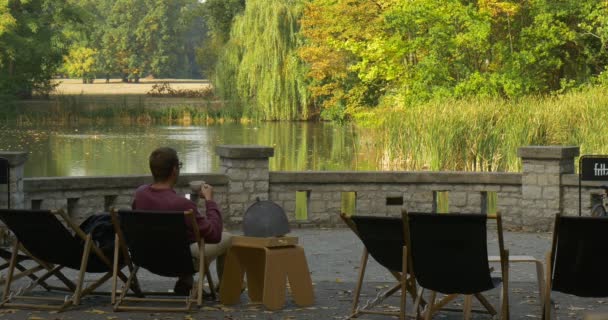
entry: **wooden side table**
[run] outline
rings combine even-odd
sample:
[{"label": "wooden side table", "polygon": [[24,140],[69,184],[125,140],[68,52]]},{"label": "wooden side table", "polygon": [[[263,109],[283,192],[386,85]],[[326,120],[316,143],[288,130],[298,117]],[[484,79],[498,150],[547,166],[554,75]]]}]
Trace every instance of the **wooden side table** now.
[{"label": "wooden side table", "polygon": [[288,280],[294,301],[299,306],[311,306],[314,302],[314,295],[310,275],[303,248],[297,244],[299,239],[295,237],[265,238],[258,238],[238,236],[233,236],[232,245],[226,256],[220,290],[220,302],[227,305],[239,303],[243,282],[244,275],[247,274],[247,284],[249,297],[252,302],[261,302],[268,310],[277,310],[282,308],[285,302],[286,294],[286,285]]}]

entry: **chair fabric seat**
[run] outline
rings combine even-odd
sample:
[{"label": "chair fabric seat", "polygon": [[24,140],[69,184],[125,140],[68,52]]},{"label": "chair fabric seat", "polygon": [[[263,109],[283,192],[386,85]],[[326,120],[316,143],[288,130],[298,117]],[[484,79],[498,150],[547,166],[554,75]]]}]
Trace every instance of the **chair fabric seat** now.
[{"label": "chair fabric seat", "polygon": [[[31,254],[39,259],[51,264],[60,265],[76,270],[80,269],[84,246],[83,241],[76,239],[68,229],[48,210],[2,210],[0,212],[2,216],[2,220],[13,233],[20,242]],[[86,272],[93,273],[102,273],[111,271],[110,267],[103,263],[97,256],[91,255],[87,264]]]},{"label": "chair fabric seat", "polygon": [[[155,274],[167,277],[177,277],[182,275],[193,274],[197,272],[194,267],[193,260],[190,250],[190,242],[187,237],[187,231],[184,222],[184,212],[172,212],[130,211],[124,210],[119,212],[120,221],[126,244],[129,249],[130,257],[133,263]],[[164,235],[156,237],[149,235]]]},{"label": "chair fabric seat", "polygon": [[[189,238],[186,224],[188,220],[192,226],[196,226],[195,214],[190,210],[185,211],[112,210],[111,214],[118,242],[114,253],[115,261],[120,258],[119,252],[122,252],[122,258],[129,267],[130,273],[129,278],[119,293],[114,275],[113,282],[112,300],[116,299],[114,306],[114,311],[160,311],[165,312],[170,311],[189,312],[193,305],[202,306],[203,300],[203,277],[207,277],[212,297],[215,297],[214,285],[210,275],[208,265],[205,261],[204,243],[197,228],[192,229],[195,241],[198,245],[198,259],[194,262],[190,246],[191,242]],[[147,298],[143,297],[131,298],[126,296],[127,292],[140,285],[137,274],[140,269],[145,269],[157,275],[165,277],[178,277],[199,273],[198,278],[188,297],[184,299],[174,298]],[[184,303],[184,307],[154,307],[140,306],[136,304],[147,301],[156,303],[163,302],[175,303],[179,302]],[[154,295],[166,295],[166,291],[155,291]]]},{"label": "chair fabric seat", "polygon": [[469,294],[486,291],[495,287],[491,277],[487,251],[486,216],[475,214],[445,214],[409,213],[409,217],[412,261],[415,275],[417,280],[422,287],[439,292]]},{"label": "chair fabric seat", "polygon": [[[30,308],[61,311],[72,305],[78,305],[82,297],[90,293],[109,279],[113,272],[123,280],[127,279],[118,268],[114,271],[110,260],[93,241],[91,234],[87,235],[78,225],[74,224],[66,213],[62,211],[13,209],[0,209],[0,219],[16,237],[12,252],[16,254],[20,251],[30,256],[40,263],[40,270],[44,269],[46,273],[38,277],[31,277],[34,281],[31,288],[41,285],[47,290],[56,288],[73,293],[70,297],[62,299],[47,297],[31,296],[26,292],[10,294],[12,281],[18,278],[13,276],[15,269],[20,269],[15,262],[21,258],[17,255],[11,258],[7,279],[0,306],[23,308]],[[75,282],[71,281],[61,271],[64,267],[80,271]],[[44,281],[52,275],[65,285],[65,288],[48,286]],[[86,285],[84,279],[85,273],[106,273],[94,281]],[[37,303],[22,303],[21,300],[32,301]],[[53,305],[39,302],[48,300]]]},{"label": "chair fabric seat", "polygon": [[606,254],[608,250],[608,235],[605,230],[608,230],[608,219],[600,217],[577,217],[559,216],[557,239],[553,271],[552,290],[581,297],[608,297],[608,272],[606,268],[608,261]]},{"label": "chair fabric seat", "polygon": [[[412,275],[422,288],[432,292],[425,316],[427,320],[432,318],[433,314],[441,310],[437,305],[442,306],[448,303],[460,295],[465,295],[463,309],[465,319],[470,319],[472,311],[472,299],[476,297],[485,309],[480,312],[485,312],[495,316],[497,312],[481,293],[501,286],[501,306],[500,315],[502,319],[509,319],[508,304],[508,253],[504,248],[504,244],[502,236],[502,222],[500,214],[495,215],[501,266],[500,277],[493,276],[489,263],[487,243],[487,226],[488,214],[468,214],[452,213],[448,214],[426,213],[405,213],[406,232],[410,235],[407,246],[412,264]],[[446,295],[436,304],[437,293],[441,293]]]},{"label": "chair fabric seat", "polygon": [[363,216],[353,216],[349,218],[354,222],[359,233],[358,235],[367,249],[370,255],[381,265],[391,271],[396,272],[401,272],[402,268],[402,258],[400,254],[394,254],[402,252],[402,249],[405,244],[403,229],[403,223],[401,218],[393,217]]}]

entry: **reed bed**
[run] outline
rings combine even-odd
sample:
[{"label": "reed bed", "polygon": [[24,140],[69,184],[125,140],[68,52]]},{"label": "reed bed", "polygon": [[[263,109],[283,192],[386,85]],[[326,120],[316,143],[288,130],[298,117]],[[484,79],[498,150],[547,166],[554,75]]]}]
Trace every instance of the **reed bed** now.
[{"label": "reed bed", "polygon": [[137,95],[113,96],[64,95],[56,97],[52,100],[42,101],[17,101],[0,105],[1,114],[0,121],[14,121],[22,125],[41,125],[105,124],[109,123],[130,124],[142,124],[155,123],[189,125],[207,124],[239,121],[246,122],[250,119],[243,118],[231,109],[223,107],[221,102],[201,99],[159,98],[153,98]]},{"label": "reed bed", "polygon": [[608,154],[608,87],[595,87],[561,95],[542,97],[528,97],[515,101],[496,99],[475,99],[435,102],[409,107],[377,110],[360,118],[358,122],[365,127],[373,128],[376,133],[365,141],[384,151],[377,160],[381,167],[388,170],[453,170],[476,171],[520,171],[521,161],[517,155],[517,147],[531,145],[576,145],[581,147],[581,154]]}]

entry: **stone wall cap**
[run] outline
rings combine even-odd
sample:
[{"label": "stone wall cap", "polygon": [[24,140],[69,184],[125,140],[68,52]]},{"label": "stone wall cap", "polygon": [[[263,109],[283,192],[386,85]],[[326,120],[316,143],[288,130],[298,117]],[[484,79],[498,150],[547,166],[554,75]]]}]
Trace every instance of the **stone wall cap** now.
[{"label": "stone wall cap", "polygon": [[[124,176],[98,176],[76,177],[48,177],[24,178],[24,190],[28,192],[53,191],[84,190],[95,189],[129,188],[134,189],[143,184],[153,183],[151,175],[126,175]],[[227,185],[229,181],[227,176],[222,174],[204,173],[200,174],[192,173],[182,173],[178,180],[177,187],[189,187],[189,182],[194,181],[203,180],[214,186],[223,185]]]},{"label": "stone wall cap", "polygon": [[28,159],[29,155],[27,152],[17,151],[0,151],[0,157],[8,159],[10,167],[15,167],[24,164]]},{"label": "stone wall cap", "polygon": [[308,171],[304,172],[272,171],[269,177],[270,183],[289,184],[297,183],[314,184],[360,184],[358,183],[387,184],[484,184],[521,186],[523,176],[519,173],[489,172],[451,172],[445,171],[441,172],[431,171]]},{"label": "stone wall cap", "polygon": [[274,148],[272,147],[256,145],[221,145],[216,147],[216,152],[220,157],[238,159],[259,159],[272,157],[274,154]]},{"label": "stone wall cap", "polygon": [[525,147],[520,147],[517,152],[518,156],[524,159],[564,159],[573,158],[579,156],[580,152],[580,148],[577,146],[527,146]]}]

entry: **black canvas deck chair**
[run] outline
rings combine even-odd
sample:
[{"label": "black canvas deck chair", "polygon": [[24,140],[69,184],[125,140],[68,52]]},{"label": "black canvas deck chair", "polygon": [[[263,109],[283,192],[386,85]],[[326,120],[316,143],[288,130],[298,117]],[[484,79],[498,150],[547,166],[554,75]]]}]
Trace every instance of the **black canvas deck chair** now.
[{"label": "black canvas deck chair", "polygon": [[[61,311],[71,305],[78,305],[82,297],[90,293],[112,277],[112,263],[94,243],[90,235],[85,234],[78,226],[71,221],[63,211],[10,209],[0,209],[0,219],[16,237],[10,260],[8,273],[0,307],[45,309]],[[26,288],[11,292],[11,285],[15,279],[14,274],[21,252],[30,257],[45,269],[46,273],[42,275]],[[54,275],[66,288],[52,288],[67,291],[72,294],[64,298],[45,297],[26,295],[37,286],[41,284]],[[66,277],[61,271],[65,267],[80,271],[75,283]],[[103,274],[100,278],[84,288],[84,281],[85,273],[99,273]],[[20,301],[37,301],[50,303],[28,303]],[[119,276],[125,281],[126,277],[118,270]]]},{"label": "black canvas deck chair", "polygon": [[[341,214],[343,220],[356,235],[360,238],[364,245],[359,271],[358,279],[353,298],[352,312],[349,317],[356,317],[361,314],[373,314],[397,316],[404,320],[406,316],[406,301],[407,291],[415,301],[417,294],[416,283],[405,271],[407,263],[407,256],[405,246],[405,237],[403,221],[401,217],[361,216],[349,216]],[[359,300],[369,255],[392,274],[397,283],[368,302],[363,306],[359,308]],[[400,310],[396,312],[373,309],[396,292],[400,292]]]},{"label": "black canvas deck chair", "polygon": [[[499,249],[501,260],[501,278],[492,277],[490,265],[488,261],[487,238],[487,219],[492,218],[484,214],[447,214],[411,213],[403,212],[409,239],[407,245],[413,270],[409,270],[415,279],[422,288],[432,292],[425,311],[425,318],[430,319],[447,304],[452,301],[459,295],[464,295],[464,303],[463,310],[465,319],[469,319],[472,312],[487,312],[493,316],[498,313],[481,293],[497,287],[502,283],[500,319],[508,319],[508,253],[504,248],[502,233],[502,223],[500,215],[495,215],[498,232]],[[472,310],[472,304],[473,296],[479,301],[485,310]],[[437,293],[446,294],[444,298],[436,302]]]},{"label": "black canvas deck chair", "polygon": [[[39,278],[34,274],[44,269],[41,265],[35,265],[28,268],[21,264],[25,261],[33,261],[30,256],[22,255],[18,255],[15,267],[19,272],[13,275],[14,280],[26,276],[35,282]],[[11,206],[10,183],[10,164],[8,159],[0,157],[0,185],[6,185],[6,199],[7,207],[9,210]],[[3,248],[0,248],[0,256],[5,262],[0,265],[0,272],[8,269],[11,256],[11,252]],[[49,291],[51,289],[49,285],[42,280],[39,284]],[[0,285],[4,285],[7,279],[3,276],[0,280]]]},{"label": "black canvas deck chair", "polygon": [[[204,241],[200,236],[198,228],[193,228],[193,233],[199,248],[199,257],[197,265],[194,265],[187,233],[186,219],[190,220],[193,226],[197,225],[193,211],[181,212],[165,212],[122,210],[112,210],[112,217],[116,232],[117,241],[120,245],[115,248],[114,261],[116,265],[120,253],[129,267],[130,274],[114,306],[114,311],[158,311],[162,312],[183,311],[189,311],[192,307],[194,301],[200,308],[203,300],[203,278],[206,274],[212,296],[215,298],[214,287],[204,256]],[[192,275],[199,272],[197,281],[190,295],[186,299],[168,298],[128,297],[124,294],[135,284],[138,284],[137,273],[141,267],[157,275],[168,277],[177,277],[181,275]],[[178,302],[185,303],[185,307],[151,307],[139,306],[132,304],[127,307],[126,302],[165,302],[169,303]],[[169,295],[165,292],[143,292],[143,295]],[[113,289],[113,297],[117,296],[116,278],[114,278]]]},{"label": "black canvas deck chair", "polygon": [[546,282],[545,280],[543,319],[550,319],[552,314],[551,301],[551,292],[556,291],[581,297],[608,297],[608,278],[606,274],[608,267],[608,219],[604,217],[594,217],[562,216],[558,214],[555,221],[552,246],[546,257]]}]

